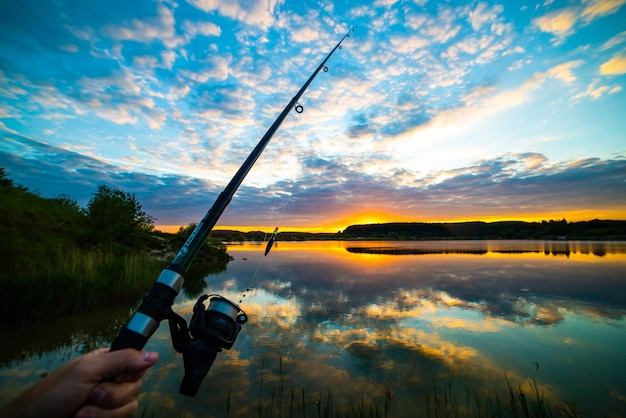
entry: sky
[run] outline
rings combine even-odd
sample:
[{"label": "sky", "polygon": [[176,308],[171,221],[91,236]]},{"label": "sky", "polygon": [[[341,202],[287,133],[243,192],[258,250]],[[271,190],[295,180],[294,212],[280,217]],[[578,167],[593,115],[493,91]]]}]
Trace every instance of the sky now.
[{"label": "sky", "polygon": [[399,0],[356,1],[306,0],[175,0],[152,1],[1,0],[0,5],[0,164],[12,180],[48,198],[67,194],[84,207],[102,183],[134,194],[160,230],[169,230],[200,220],[278,115],[339,40],[353,29],[300,100],[303,113],[291,112],[245,180],[217,224],[217,228],[253,229],[280,226],[282,230],[338,231],[352,224],[404,221],[431,222],[518,220],[557,220],[626,219],[626,0],[547,0],[538,2]]}]

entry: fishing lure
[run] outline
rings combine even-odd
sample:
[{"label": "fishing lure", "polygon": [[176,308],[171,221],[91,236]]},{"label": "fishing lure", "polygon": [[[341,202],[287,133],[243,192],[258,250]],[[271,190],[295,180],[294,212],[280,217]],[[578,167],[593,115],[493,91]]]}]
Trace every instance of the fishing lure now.
[{"label": "fishing lure", "polygon": [[276,239],[278,232],[278,226],[277,226],[270,237],[268,241],[267,245],[265,249],[264,255],[267,256],[267,255],[270,251]]}]

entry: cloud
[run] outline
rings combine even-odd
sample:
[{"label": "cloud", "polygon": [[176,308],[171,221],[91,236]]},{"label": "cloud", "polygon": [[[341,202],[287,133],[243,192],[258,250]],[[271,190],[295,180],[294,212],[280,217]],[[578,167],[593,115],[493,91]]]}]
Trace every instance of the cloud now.
[{"label": "cloud", "polygon": [[277,7],[284,2],[280,0],[258,1],[254,0],[234,0],[226,2],[215,0],[188,0],[189,4],[205,12],[209,12],[216,11],[223,16],[242,22],[248,25],[253,26],[265,31],[275,24],[276,20]]},{"label": "cloud", "polygon": [[586,89],[585,91],[573,96],[572,100],[577,100],[586,97],[590,97],[594,100],[600,99],[602,97],[606,94],[613,94],[621,91],[621,87],[612,87],[605,85],[599,85],[599,80],[594,80]]},{"label": "cloud", "polygon": [[625,4],[626,4],[626,0],[583,0],[584,8],[581,15],[584,20],[590,21],[612,14],[616,12]]},{"label": "cloud", "polygon": [[229,73],[229,65],[231,61],[231,57],[227,56],[211,55],[213,56],[208,57],[204,63],[201,70],[197,71],[193,71],[187,69],[180,71],[180,77],[200,84],[204,84],[211,79],[221,81],[227,80]]},{"label": "cloud", "polygon": [[[274,182],[270,188],[289,195],[289,213],[284,214],[284,224],[299,226],[329,224],[354,212],[356,201],[362,211],[374,209],[412,220],[457,219],[460,212],[468,219],[481,219],[490,217],[525,216],[554,213],[619,211],[626,206],[626,188],[623,178],[626,166],[624,157],[611,160],[589,159],[551,164],[543,155],[535,153],[505,155],[453,170],[436,171],[424,176],[401,174],[413,180],[399,183],[395,176],[367,174],[358,166],[346,166],[339,157],[324,160],[317,158],[302,161],[303,168],[295,179]],[[220,186],[216,183],[187,176],[161,175],[137,173],[111,163],[44,144],[5,131],[1,150],[5,166],[17,183],[44,191],[49,196],[65,193],[84,203],[87,195],[103,182],[123,187],[138,194],[151,215],[159,218],[159,224],[184,224],[200,218]],[[224,224],[258,224],[260,212],[273,205],[273,194],[268,194],[268,189],[252,187],[248,181],[240,190],[223,219]],[[376,160],[362,160],[360,164],[366,167]],[[208,158],[206,151],[199,150],[201,157]],[[168,196],[167,202],[161,202],[162,196]],[[219,170],[226,170],[223,163]]]},{"label": "cloud", "polygon": [[616,35],[615,35],[605,42],[600,48],[601,51],[607,50],[626,42],[626,31],[623,31]]},{"label": "cloud", "polygon": [[613,56],[609,61],[603,63],[600,67],[600,74],[605,75],[620,75],[626,73],[626,55],[622,54]]},{"label": "cloud", "polygon": [[182,26],[185,31],[190,38],[192,38],[198,35],[209,36],[221,36],[221,28],[214,23],[206,21],[193,22],[189,20],[184,20]]},{"label": "cloud", "polygon": [[559,38],[563,38],[572,33],[578,17],[576,13],[572,8],[555,11],[535,19],[533,22],[538,28],[544,32],[550,33],[557,36]]},{"label": "cloud", "polygon": [[469,19],[472,27],[475,31],[479,31],[482,27],[484,25],[491,22],[495,22],[497,20],[498,16],[505,9],[500,5],[496,5],[490,10],[488,10],[489,6],[486,2],[480,2],[473,11],[469,11]]},{"label": "cloud", "polygon": [[418,35],[411,35],[409,36],[399,35],[391,38],[390,41],[391,45],[397,53],[403,54],[407,54],[412,53],[419,49],[427,47],[431,42],[425,37]]},{"label": "cloud", "polygon": [[533,20],[533,24],[538,27],[541,31],[555,35],[557,44],[562,42],[568,36],[575,32],[575,28],[582,19],[582,25],[587,25],[597,19],[617,12],[626,2],[626,0],[583,0],[582,6],[572,6],[551,12]]},{"label": "cloud", "polygon": [[142,19],[135,18],[120,25],[109,24],[102,28],[102,32],[107,36],[115,40],[134,41],[148,43],[156,39],[160,41],[169,48],[174,48],[184,43],[183,38],[176,33],[175,26],[175,20],[172,11],[164,5],[160,5],[157,9],[158,16]]},{"label": "cloud", "polygon": [[4,122],[0,121],[0,130],[6,132],[13,134],[17,134],[17,131],[16,131],[12,129],[7,127]]},{"label": "cloud", "polygon": [[558,79],[568,84],[573,83],[576,79],[576,78],[571,70],[583,64],[583,60],[577,60],[575,61],[571,61],[560,64],[549,69],[546,73],[547,76],[553,77]]}]

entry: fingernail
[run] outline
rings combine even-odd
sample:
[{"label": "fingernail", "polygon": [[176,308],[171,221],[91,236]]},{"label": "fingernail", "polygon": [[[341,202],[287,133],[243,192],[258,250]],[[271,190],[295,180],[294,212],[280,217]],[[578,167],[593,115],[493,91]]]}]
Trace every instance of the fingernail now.
[{"label": "fingernail", "polygon": [[96,418],[96,415],[94,411],[90,411],[89,410],[85,411],[82,411],[78,416],[78,418]]},{"label": "fingernail", "polygon": [[152,361],[158,358],[158,353],[156,352],[143,352],[143,360],[146,361]]},{"label": "fingernail", "polygon": [[[95,403],[102,401],[106,395],[106,392],[100,388],[96,388],[96,389],[92,391],[90,398],[91,398],[92,402],[97,402]],[[86,412],[89,414],[93,414],[93,412]]]}]

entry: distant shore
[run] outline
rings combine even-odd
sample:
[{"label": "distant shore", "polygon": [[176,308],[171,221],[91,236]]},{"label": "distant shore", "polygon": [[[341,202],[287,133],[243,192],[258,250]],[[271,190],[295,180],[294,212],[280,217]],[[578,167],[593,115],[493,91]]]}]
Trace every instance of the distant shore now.
[{"label": "distant shore", "polygon": [[[568,222],[564,219],[559,221],[526,222],[520,221],[442,223],[391,223],[356,225],[349,226],[343,231],[335,233],[292,232],[288,231],[278,233],[281,241],[382,239],[389,240],[448,240],[517,239],[576,240],[611,240],[622,241],[626,240],[626,221],[618,220],[597,220],[573,222]],[[245,232],[234,230],[218,230],[211,232],[212,237],[224,241],[264,241],[271,231],[255,231]]]}]

